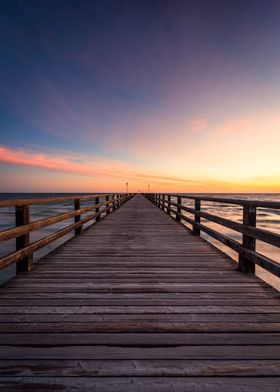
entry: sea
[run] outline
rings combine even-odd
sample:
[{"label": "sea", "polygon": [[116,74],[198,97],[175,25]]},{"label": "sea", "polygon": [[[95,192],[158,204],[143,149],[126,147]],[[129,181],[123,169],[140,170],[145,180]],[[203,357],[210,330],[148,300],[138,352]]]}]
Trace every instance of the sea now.
[{"label": "sea", "polygon": [[[73,201],[69,200],[62,203],[53,203],[39,204],[30,206],[30,222],[53,216],[63,212],[73,211]],[[201,210],[219,216],[238,222],[242,222],[242,207],[235,205],[203,201],[201,205]],[[257,208],[257,227],[276,233],[280,235],[280,210],[263,208]],[[267,201],[275,201],[280,202],[280,193],[226,193],[197,194],[188,194],[188,195],[252,200]],[[69,193],[0,193],[0,200],[15,199],[22,199],[56,197],[83,195],[89,195],[86,193],[73,194]],[[73,218],[57,223],[37,231],[30,233],[30,241],[33,242],[69,225],[73,222]],[[14,207],[0,208],[0,231],[4,230],[15,226],[15,218]],[[256,247],[258,252],[280,263],[280,249],[271,245],[256,240]],[[72,237],[74,233],[70,233],[34,253],[34,262],[36,262],[60,245]],[[202,223],[240,242],[242,241],[242,235],[232,230],[204,219],[201,219]],[[256,273],[259,277],[280,291],[280,279],[260,267],[256,266]],[[237,253],[205,233],[201,233],[201,236],[228,255],[237,262],[238,258]],[[0,243],[0,258],[16,250],[15,249],[15,239]],[[15,266],[12,266],[0,272],[0,284],[4,283],[15,275]],[[81,207],[85,207],[91,205],[94,201],[91,199],[81,201]],[[194,206],[193,200],[183,199],[183,205],[190,207]],[[87,223],[87,227],[92,224],[93,220]],[[185,212],[185,216],[193,216]],[[185,223],[186,226],[190,228],[189,224]],[[84,217],[92,212],[81,216]],[[102,197],[100,201],[104,201]]]}]

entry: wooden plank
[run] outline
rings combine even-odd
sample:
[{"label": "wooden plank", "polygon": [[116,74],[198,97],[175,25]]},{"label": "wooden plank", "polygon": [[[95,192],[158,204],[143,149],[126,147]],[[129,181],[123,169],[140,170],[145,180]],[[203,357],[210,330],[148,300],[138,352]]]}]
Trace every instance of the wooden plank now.
[{"label": "wooden plank", "polygon": [[[170,299],[174,300],[179,299],[184,300],[184,304],[189,303],[190,300],[194,300],[201,299],[199,300],[226,299],[237,299],[236,292],[226,292],[228,293],[220,292],[170,292],[120,292],[116,293],[112,292],[78,292],[74,291],[66,292],[42,292],[38,291],[30,293],[26,291],[17,293],[6,290],[0,294],[3,300],[10,299],[54,299],[79,299],[83,300],[88,299],[102,299],[106,300],[125,299],[142,299],[146,300],[159,299]],[[239,292],[238,297],[243,301],[248,298],[258,300],[258,303],[263,303],[263,299],[277,299],[279,304],[280,293],[273,290],[265,290],[267,291],[254,292]]]},{"label": "wooden plank", "polygon": [[230,322],[226,323],[222,322],[184,322],[175,322],[165,321],[163,322],[147,320],[144,322],[129,322],[125,321],[121,322],[96,322],[92,323],[72,322],[43,322],[39,323],[33,322],[14,322],[0,323],[0,333],[55,333],[80,333],[84,332],[99,333],[129,333],[133,332],[150,333],[159,333],[166,332],[179,333],[216,332],[231,333],[235,332],[258,333],[262,333],[279,332],[280,327],[280,323],[266,322]]},{"label": "wooden plank", "polygon": [[255,377],[280,376],[280,368],[278,360],[199,360],[121,360],[35,360],[6,360],[0,364],[0,375],[12,374],[17,377],[23,376],[26,377],[35,376],[42,377],[46,376],[51,377],[84,377],[88,376],[99,377],[148,377],[172,376],[181,377],[208,377],[212,376],[219,377],[235,377],[242,374],[242,377],[251,376]]},{"label": "wooden plank", "polygon": [[[126,284],[130,282],[133,283],[158,283],[159,279],[163,283],[169,284],[177,283],[175,284],[194,283],[219,283],[228,284],[237,283],[240,281],[243,283],[251,283],[251,280],[245,278],[243,279],[239,279],[239,277],[224,277],[214,276],[206,277],[208,276],[201,277],[197,276],[185,276],[182,274],[177,276],[167,275],[162,276],[154,274],[155,275],[149,274],[142,276],[139,273],[139,276],[132,275],[128,275],[124,276],[120,275],[116,277],[96,276],[92,276],[90,280],[92,284],[98,284],[107,283],[110,278],[110,282],[119,284],[123,283]],[[55,283],[59,288],[61,284],[65,285],[70,284],[77,285],[85,283],[88,283],[88,278],[85,276],[77,276],[75,277],[59,277],[53,278],[30,279],[30,278],[23,280],[20,287],[37,287],[42,284],[42,288],[49,283],[51,288]]]},{"label": "wooden plank", "polygon": [[11,307],[16,306],[25,307],[28,299],[32,299],[31,303],[33,307],[38,307],[51,306],[53,307],[64,306],[132,306],[137,307],[142,306],[160,306],[164,307],[173,306],[201,306],[205,307],[210,306],[224,306],[231,307],[237,306],[242,309],[249,306],[258,306],[261,301],[263,307],[268,308],[272,306],[279,305],[279,299],[267,298],[255,298],[233,298],[185,298],[177,299],[168,298],[164,299],[151,297],[143,298],[110,298],[106,299],[100,298],[79,298],[73,297],[65,299],[64,294],[60,299],[59,295],[50,299],[49,297],[45,298],[25,295],[23,298],[20,294],[17,298],[7,298],[0,300],[0,307]]},{"label": "wooden plank", "polygon": [[160,347],[184,345],[205,345],[207,346],[220,345],[226,346],[231,345],[247,345],[245,346],[256,345],[260,346],[267,345],[280,345],[280,332],[273,333],[208,333],[160,333],[88,333],[50,333],[52,334],[44,333],[0,333],[0,344],[12,346],[52,346],[93,345],[100,346],[112,345],[126,347],[132,346],[142,347]]},{"label": "wooden plank", "polygon": [[44,360],[53,359],[103,359],[101,360],[109,359],[131,359],[135,360],[142,359],[150,359],[158,360],[164,358],[165,360],[174,359],[190,359],[194,360],[215,359],[235,359],[239,358],[246,359],[270,359],[279,360],[280,356],[280,345],[276,346],[254,346],[240,345],[212,346],[210,351],[208,346],[199,346],[151,347],[131,347],[107,346],[95,346],[85,345],[81,346],[75,345],[73,346],[62,346],[36,347],[29,347],[13,346],[12,351],[10,346],[1,346],[0,358],[3,360],[20,359],[25,360],[46,359]]},{"label": "wooden plank", "polygon": [[[119,293],[265,293],[273,295],[273,291],[267,287],[252,286],[244,285],[230,286],[230,283],[217,286],[217,283],[209,284],[197,284],[197,286],[185,284],[165,284],[167,283],[159,284],[152,283],[149,285],[147,284],[135,283],[130,286],[124,283],[119,284],[115,283],[109,284],[96,283],[90,284],[86,288],[82,283],[78,285],[70,283],[68,284],[60,284],[58,288],[54,283],[53,287],[48,287],[48,284],[44,287],[33,285],[33,287],[28,287],[24,286],[18,287],[17,286],[5,288],[6,293],[36,293],[39,291],[42,293],[104,293],[108,292]],[[71,288],[71,284],[76,287]]]},{"label": "wooden plank", "polygon": [[[115,314],[108,313],[104,314],[87,314],[79,313],[78,315],[80,323],[97,323],[124,322],[124,317],[127,322],[151,323],[156,322],[172,322],[175,317],[177,323],[239,323],[280,323],[280,313],[236,313],[227,314],[229,313],[216,314],[218,313],[174,313],[170,312],[166,314],[156,313],[158,314],[130,314],[126,313],[125,316],[119,313]],[[66,311],[63,315],[59,313],[55,314],[2,314],[1,317],[0,324],[9,322],[20,323],[46,323],[59,322],[72,323],[77,322],[77,314],[67,314]]]},{"label": "wooden plank", "polygon": [[193,306],[189,305],[181,306],[174,305],[170,306],[165,305],[161,306],[155,305],[138,306],[118,305],[108,306],[110,305],[96,306],[51,306],[50,302],[48,306],[8,306],[0,306],[0,314],[9,314],[13,315],[28,314],[46,314],[61,314],[65,315],[72,314],[123,314],[127,315],[134,314],[148,315],[151,314],[170,314],[174,315],[195,313],[196,314],[224,314],[235,314],[252,314],[263,313],[280,314],[280,306],[267,306],[263,305],[253,306],[233,306],[223,305],[219,306],[211,305]]},{"label": "wooden plank", "polygon": [[254,378],[250,377],[232,378],[218,378],[204,377],[200,379],[196,377],[181,377],[159,377],[155,378],[141,377],[136,378],[124,377],[110,377],[108,378],[88,377],[19,377],[15,378],[9,377],[2,377],[0,380],[0,386],[6,391],[50,391],[50,384],[53,389],[67,391],[80,390],[85,391],[116,392],[114,391],[131,392],[141,392],[145,391],[166,392],[175,391],[182,392],[187,390],[191,390],[195,392],[223,392],[226,390],[233,392],[247,391],[245,392],[264,392],[279,391],[280,378],[276,377]]}]

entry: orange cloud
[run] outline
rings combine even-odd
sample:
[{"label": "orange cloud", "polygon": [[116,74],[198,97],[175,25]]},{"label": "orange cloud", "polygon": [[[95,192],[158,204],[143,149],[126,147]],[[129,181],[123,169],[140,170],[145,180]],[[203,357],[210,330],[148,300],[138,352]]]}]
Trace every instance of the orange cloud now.
[{"label": "orange cloud", "polygon": [[191,123],[191,131],[194,132],[198,132],[203,130],[208,126],[209,120],[209,119],[205,117],[200,117],[202,118],[197,118],[192,120]]},{"label": "orange cloud", "polygon": [[88,175],[93,175],[92,168],[90,165],[81,164],[73,162],[66,158],[48,154],[27,151],[16,149],[11,149],[0,145],[0,162],[11,165],[29,166],[61,171],[81,174]]},{"label": "orange cloud", "polygon": [[[115,160],[82,156],[71,156],[66,153],[50,153],[11,148],[0,145],[0,163],[20,167],[46,169],[49,173],[28,169],[23,182],[21,172],[14,171],[13,176],[4,177],[1,183],[3,191],[7,189],[12,189],[11,181],[15,184],[21,183],[21,190],[34,189],[38,182],[45,182],[37,190],[43,189],[55,191],[82,191],[87,192],[97,188],[104,191],[123,191],[124,184],[128,181],[130,191],[146,190],[149,183],[151,186],[151,190],[157,192],[236,192],[240,191],[247,192],[265,191],[275,192],[279,191],[279,167],[275,161],[275,156],[271,153],[271,161],[267,161],[267,167],[263,170],[264,162],[260,160],[259,167],[254,161],[254,170],[250,169],[250,165],[242,166],[242,161],[235,171],[231,170],[231,162],[227,162],[226,158],[227,150],[222,155],[222,150],[210,158],[207,154],[209,147],[205,150],[204,146],[200,146],[199,162],[203,161],[199,170],[193,163],[197,161],[196,151],[187,156],[188,161],[184,164],[178,159],[178,166],[168,165],[157,171],[155,166],[146,167]],[[274,172],[268,169],[275,163],[275,168]],[[258,173],[258,178],[251,174]],[[207,164],[207,160],[211,161],[211,165]]]},{"label": "orange cloud", "polygon": [[[161,188],[170,189],[170,187],[180,189],[192,186],[203,186],[206,182],[202,180],[181,178],[165,175],[158,173],[145,171],[145,173],[138,167],[118,161],[99,159],[92,161],[80,163],[76,161],[81,157],[71,158],[67,156],[61,156],[39,152],[35,152],[19,149],[8,148],[4,146],[0,146],[0,162],[4,164],[22,166],[35,167],[58,172],[71,173],[82,176],[98,177],[103,179],[107,178],[111,180],[119,178],[126,180],[130,180],[135,183],[145,184],[149,183]],[[210,181],[212,185],[218,186],[222,183]]]}]

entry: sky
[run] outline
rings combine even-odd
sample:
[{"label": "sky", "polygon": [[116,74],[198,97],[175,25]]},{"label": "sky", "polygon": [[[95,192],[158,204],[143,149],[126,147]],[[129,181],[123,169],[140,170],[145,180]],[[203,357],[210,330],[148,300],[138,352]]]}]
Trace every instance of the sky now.
[{"label": "sky", "polygon": [[280,0],[274,0],[75,0],[1,0],[0,8],[0,192],[123,192],[128,181],[130,192],[150,190],[156,192],[280,192]]}]

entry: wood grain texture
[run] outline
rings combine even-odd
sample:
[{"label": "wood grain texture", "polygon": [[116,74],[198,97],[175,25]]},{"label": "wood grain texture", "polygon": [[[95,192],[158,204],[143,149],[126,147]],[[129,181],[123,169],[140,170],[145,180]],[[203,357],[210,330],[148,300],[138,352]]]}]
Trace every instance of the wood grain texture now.
[{"label": "wood grain texture", "polygon": [[111,214],[36,264],[30,273],[23,273],[4,285],[0,290],[0,389],[4,391],[48,391],[52,389],[70,391],[184,391],[188,390],[206,392],[226,391],[279,391],[280,371],[280,293],[253,275],[240,273],[231,259],[199,237],[191,235],[186,229],[142,196],[137,195]]}]

